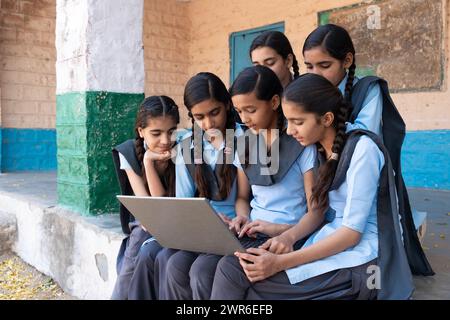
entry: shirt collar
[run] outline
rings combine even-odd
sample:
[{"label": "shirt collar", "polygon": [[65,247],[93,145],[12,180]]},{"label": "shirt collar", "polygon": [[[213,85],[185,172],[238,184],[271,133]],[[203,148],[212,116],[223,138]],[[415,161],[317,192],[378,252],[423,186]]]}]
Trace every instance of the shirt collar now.
[{"label": "shirt collar", "polygon": [[345,77],[343,79],[339,84],[338,87],[339,89],[342,93],[343,95],[345,91],[345,87],[348,77],[348,73],[346,73]]},{"label": "shirt collar", "polygon": [[[339,83],[338,88],[341,91],[342,95],[345,95],[345,88],[348,77],[348,73],[346,73],[346,74],[342,81]],[[355,74],[353,82],[353,87],[356,84],[359,79]]]}]

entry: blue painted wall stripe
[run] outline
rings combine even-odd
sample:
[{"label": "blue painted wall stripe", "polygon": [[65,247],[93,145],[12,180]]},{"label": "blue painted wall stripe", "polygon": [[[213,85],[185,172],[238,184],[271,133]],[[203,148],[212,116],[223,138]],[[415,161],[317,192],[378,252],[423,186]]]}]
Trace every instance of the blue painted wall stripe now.
[{"label": "blue painted wall stripe", "polygon": [[433,130],[431,131],[413,131],[407,132],[406,138],[402,150],[402,169],[405,182],[408,187],[417,187],[450,190],[450,130]]},{"label": "blue painted wall stripe", "polygon": [[[408,187],[417,187],[450,190],[450,130],[434,130],[430,131],[408,131],[402,150],[402,168],[405,181]],[[0,160],[2,172],[13,171],[24,171],[29,170],[34,171],[55,170],[57,166],[56,157],[56,131],[52,129],[28,129],[0,128]]]},{"label": "blue painted wall stripe", "polygon": [[3,153],[2,148],[3,143],[2,132],[2,127],[0,127],[0,174],[2,171],[2,165],[1,167],[2,161],[2,157]]},{"label": "blue painted wall stripe", "polygon": [[56,170],[56,129],[30,129],[2,128],[2,146],[1,169],[3,172],[14,171],[23,171],[30,170],[35,171]]}]

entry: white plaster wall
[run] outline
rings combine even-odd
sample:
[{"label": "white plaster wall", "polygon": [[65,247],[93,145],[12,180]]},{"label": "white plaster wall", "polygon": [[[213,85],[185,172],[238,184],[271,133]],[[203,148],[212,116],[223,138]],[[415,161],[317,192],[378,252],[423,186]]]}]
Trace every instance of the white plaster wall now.
[{"label": "white plaster wall", "polygon": [[143,93],[145,79],[142,35],[143,23],[143,0],[57,0],[57,9],[56,37],[57,59],[56,65],[57,75],[57,95],[68,92],[101,91],[124,93]]},{"label": "white plaster wall", "polygon": [[88,86],[87,84],[86,39],[88,20],[87,0],[57,0],[56,8],[57,12],[56,18],[55,43],[57,56],[56,67],[57,94],[75,91],[85,91]]}]

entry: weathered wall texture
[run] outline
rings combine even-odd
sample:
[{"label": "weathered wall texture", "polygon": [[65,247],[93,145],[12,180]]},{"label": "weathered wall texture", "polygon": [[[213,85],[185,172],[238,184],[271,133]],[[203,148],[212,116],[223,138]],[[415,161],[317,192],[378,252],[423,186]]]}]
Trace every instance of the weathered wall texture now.
[{"label": "weathered wall texture", "polygon": [[92,214],[117,211],[118,204],[115,195],[119,192],[111,152],[113,147],[132,137],[137,109],[144,97],[144,65],[142,35],[143,0],[110,0],[106,1],[87,0],[59,1],[57,3],[57,14],[56,43],[58,51],[57,64],[57,94],[58,203],[85,214]]},{"label": "weathered wall texture", "polygon": [[[180,106],[185,116],[182,100],[183,87],[187,79],[197,72],[206,70],[216,73],[228,84],[229,74],[229,35],[233,32],[257,27],[280,21],[285,21],[286,33],[293,45],[301,63],[301,46],[308,33],[316,27],[318,12],[355,4],[361,2],[356,0],[322,1],[318,2],[310,0],[300,2],[295,0],[271,1],[272,0],[251,1],[231,0],[227,1],[207,0],[180,1],[174,0],[145,0],[144,9],[144,27],[145,89],[146,95],[155,94],[165,94],[173,97]],[[55,128],[55,68],[56,54],[54,46],[55,34],[56,0],[1,0],[2,15],[0,25],[1,48],[0,46],[1,127],[30,128]],[[450,128],[450,114],[445,106],[450,105],[450,95],[447,84],[449,43],[448,39],[449,27],[448,23],[449,13],[448,1],[443,1],[444,39],[445,58],[444,65],[444,83],[441,91],[402,93],[393,95],[410,130],[445,129]],[[134,84],[142,81],[137,74]]]},{"label": "weathered wall texture", "polygon": [[[189,75],[205,70],[213,72],[220,76],[227,85],[229,84],[229,35],[233,32],[254,28],[282,21],[285,21],[285,32],[292,44],[300,64],[301,72],[305,72],[301,53],[301,49],[305,38],[317,25],[319,12],[354,4],[362,2],[353,0],[332,0],[319,1],[307,0],[303,1],[289,0],[278,1],[264,0],[252,0],[248,1],[234,0],[225,1],[213,0],[193,0],[188,3],[188,16],[191,22],[190,31],[189,54]],[[448,22],[450,13],[448,1],[443,1],[444,41],[445,54],[444,69],[444,82],[440,91],[416,92],[392,94],[394,99],[407,124],[407,130],[421,130],[444,129],[450,128],[450,113],[448,109],[450,105],[450,93],[447,82],[449,70],[448,64],[449,48],[448,34],[450,30]],[[418,24],[416,28],[421,28],[420,19],[412,21]]]},{"label": "weathered wall texture", "polygon": [[171,0],[145,0],[144,7],[144,30],[143,35],[145,66],[145,92],[146,96],[155,95],[167,95],[174,99],[180,109],[183,121],[183,125],[190,125],[187,121],[187,115],[183,102],[183,97],[184,86],[188,79],[188,70],[190,62],[188,54],[190,25],[187,8],[187,3],[181,1]]}]

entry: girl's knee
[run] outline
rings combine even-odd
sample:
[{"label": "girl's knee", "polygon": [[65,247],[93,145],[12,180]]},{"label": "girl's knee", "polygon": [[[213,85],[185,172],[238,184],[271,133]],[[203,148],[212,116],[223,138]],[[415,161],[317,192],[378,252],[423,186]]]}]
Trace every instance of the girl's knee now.
[{"label": "girl's knee", "polygon": [[156,257],[161,250],[163,248],[155,241],[151,241],[153,242],[144,243],[140,249],[137,258],[137,263],[144,263],[148,264],[149,263],[154,264]]},{"label": "girl's knee", "polygon": [[194,254],[189,252],[179,251],[169,257],[167,261],[165,266],[168,278],[178,278],[182,277],[184,278],[188,276],[192,264],[194,260]]},{"label": "girl's knee", "polygon": [[168,261],[170,258],[176,251],[172,249],[164,248],[157,254],[157,255],[155,259],[155,263],[162,266],[166,266]]},{"label": "girl's knee", "polygon": [[204,283],[206,281],[212,281],[216,270],[217,264],[220,258],[219,256],[203,256],[201,255],[194,261],[190,269],[189,273],[192,285],[198,282]]},{"label": "girl's knee", "polygon": [[219,274],[227,277],[228,278],[237,273],[243,273],[243,271],[239,263],[239,261],[237,257],[233,256],[226,256],[222,258],[221,258],[218,263],[216,269],[216,275]]}]

